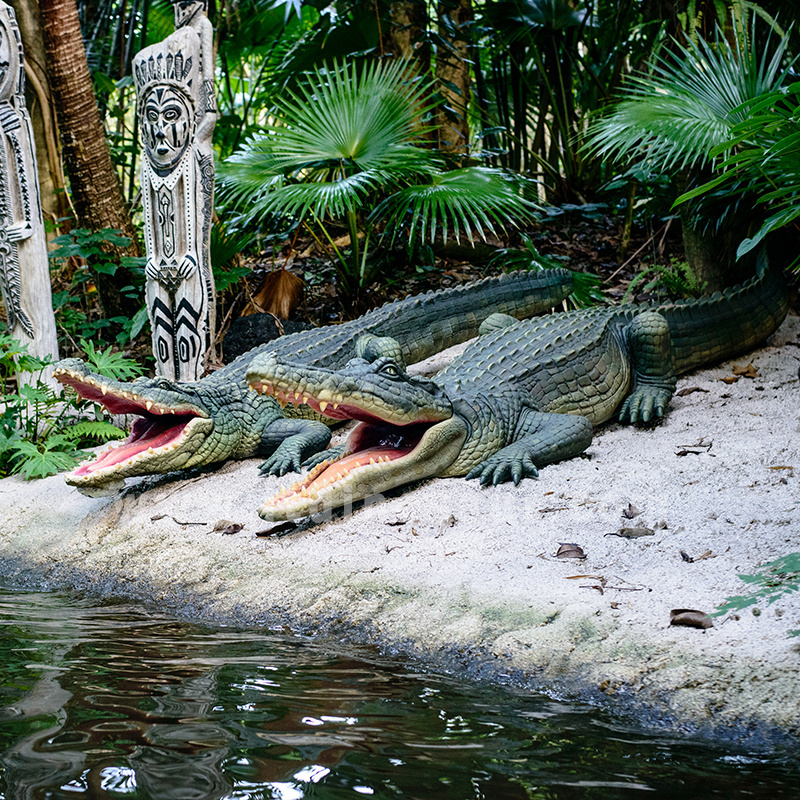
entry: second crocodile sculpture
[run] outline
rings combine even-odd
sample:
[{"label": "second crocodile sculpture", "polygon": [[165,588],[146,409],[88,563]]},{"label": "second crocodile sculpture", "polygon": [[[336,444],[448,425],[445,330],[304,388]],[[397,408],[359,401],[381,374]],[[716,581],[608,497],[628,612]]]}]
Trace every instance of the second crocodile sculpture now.
[{"label": "second crocodile sculpture", "polygon": [[245,373],[252,358],[268,351],[280,357],[332,368],[346,364],[358,339],[357,352],[368,360],[390,353],[398,360],[413,363],[474,336],[483,320],[496,311],[522,317],[544,312],[560,302],[572,291],[572,274],[566,270],[549,270],[541,272],[519,272],[485,279],[465,286],[432,292],[389,303],[347,323],[295,333],[254,348],[221,369],[196,382],[177,383],[163,378],[141,378],[128,382],[112,380],[94,372],[80,359],[64,359],[55,366],[54,376],[84,398],[100,403],[114,415],[136,415],[129,437],[66,475],[66,481],[88,494],[107,494],[122,486],[125,478],[169,472],[239,458],[270,455],[261,472],[279,474],[299,469],[302,461],[328,445],[331,431],[297,394],[283,411],[273,398],[255,394],[246,386]]},{"label": "second crocodile sculpture", "polygon": [[357,358],[338,371],[289,362],[270,352],[252,362],[246,380],[258,390],[286,400],[300,392],[311,406],[336,419],[360,420],[344,447],[294,485],[260,507],[260,516],[270,520],[294,519],[342,506],[430,476],[464,476],[492,484],[536,476],[538,467],[579,454],[590,445],[593,427],[618,413],[622,421],[645,422],[663,415],[675,389],[676,374],[741,353],[760,343],[780,325],[789,308],[783,279],[762,264],[759,276],[742,285],[700,300],[657,306],[625,306],[585,309],[522,322],[500,316],[488,319],[483,334],[433,380],[412,377],[390,356],[371,361]]}]

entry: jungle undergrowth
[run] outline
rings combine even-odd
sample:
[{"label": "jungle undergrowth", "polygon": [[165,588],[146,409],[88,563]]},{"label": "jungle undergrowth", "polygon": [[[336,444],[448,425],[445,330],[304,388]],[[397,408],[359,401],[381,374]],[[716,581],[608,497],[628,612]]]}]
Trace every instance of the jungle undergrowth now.
[{"label": "jungle undergrowth", "polygon": [[[18,474],[27,479],[45,477],[72,468],[89,454],[82,449],[125,437],[124,432],[112,424],[110,416],[100,404],[81,399],[72,389],[54,389],[42,380],[42,374],[52,363],[49,358],[34,357],[28,353],[27,347],[6,332],[0,332],[0,385],[3,389],[0,405],[0,478]],[[127,380],[141,374],[142,370],[136,362],[109,347],[104,350],[98,350],[90,340],[81,339],[80,345],[84,352],[86,361],[94,370],[117,380]],[[14,375],[26,372],[25,381],[18,386]]]}]

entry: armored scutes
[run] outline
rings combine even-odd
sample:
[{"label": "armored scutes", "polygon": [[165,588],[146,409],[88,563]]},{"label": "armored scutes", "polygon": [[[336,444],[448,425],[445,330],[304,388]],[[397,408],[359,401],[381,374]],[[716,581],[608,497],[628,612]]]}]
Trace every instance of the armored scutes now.
[{"label": "armored scutes", "polygon": [[271,352],[254,359],[246,379],[257,390],[284,400],[299,392],[310,406],[332,418],[360,420],[345,446],[292,487],[265,503],[258,512],[269,520],[294,519],[341,506],[431,476],[464,476],[490,484],[536,476],[538,467],[579,454],[591,444],[592,427],[609,419],[618,411],[621,421],[644,422],[663,416],[675,388],[677,374],[740,353],[760,343],[778,327],[788,311],[784,282],[762,264],[760,276],[743,285],[701,300],[658,306],[628,306],[580,310],[522,322],[504,316],[491,317],[482,329],[486,332],[433,380],[410,377],[392,358],[356,359],[338,371],[288,362]]},{"label": "armored scutes", "polygon": [[81,396],[103,404],[111,413],[137,415],[129,438],[66,476],[67,482],[84,490],[103,491],[116,489],[124,478],[142,475],[157,474],[239,458],[270,455],[261,471],[279,474],[298,469],[303,461],[329,444],[330,429],[299,395],[285,398],[291,404],[284,414],[275,399],[249,391],[244,374],[253,357],[266,352],[331,368],[343,366],[356,350],[369,361],[389,353],[396,359],[412,363],[475,335],[480,325],[493,311],[525,316],[550,309],[571,293],[572,275],[566,270],[550,270],[539,273],[516,273],[482,280],[467,286],[434,292],[390,303],[348,323],[296,333],[255,348],[222,369],[196,382],[179,383],[163,378],[140,378],[131,382],[114,381],[92,372],[80,359],[59,361],[54,374],[63,384],[73,387]]}]

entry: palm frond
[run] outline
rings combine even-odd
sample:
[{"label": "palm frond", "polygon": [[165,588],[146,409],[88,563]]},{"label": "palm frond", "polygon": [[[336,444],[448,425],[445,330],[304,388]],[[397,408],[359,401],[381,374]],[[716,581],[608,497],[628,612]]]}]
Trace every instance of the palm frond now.
[{"label": "palm frond", "polygon": [[409,186],[393,194],[376,207],[371,216],[373,220],[381,220],[387,230],[392,231],[393,240],[401,229],[407,230],[410,241],[419,233],[421,239],[433,241],[439,232],[445,240],[451,233],[458,242],[463,235],[472,242],[476,236],[485,239],[485,232],[492,232],[531,218],[536,207],[523,197],[518,185],[500,170],[481,167],[470,167],[435,174],[429,183]]},{"label": "palm frond", "polygon": [[312,211],[318,218],[357,208],[365,192],[428,173],[435,167],[435,155],[418,146],[417,120],[424,109],[424,83],[408,79],[408,64],[399,61],[389,64],[374,63],[359,70],[355,64],[317,70],[294,92],[288,92],[277,122],[249,141],[223,164],[219,172],[220,197],[248,209],[249,218],[259,219],[268,213],[295,215]]},{"label": "palm frond", "polygon": [[756,37],[751,35],[749,47],[739,40],[733,46],[720,35],[714,43],[702,41],[681,46],[671,60],[661,58],[651,67],[651,75],[635,77],[628,86],[625,98],[606,116],[594,122],[589,128],[586,150],[594,156],[616,160],[627,158],[645,158],[665,171],[711,164],[710,153],[729,142],[733,127],[748,117],[751,105],[765,92],[778,88],[785,78],[784,63],[789,39],[780,38],[770,56],[771,47],[760,51],[756,44]]}]

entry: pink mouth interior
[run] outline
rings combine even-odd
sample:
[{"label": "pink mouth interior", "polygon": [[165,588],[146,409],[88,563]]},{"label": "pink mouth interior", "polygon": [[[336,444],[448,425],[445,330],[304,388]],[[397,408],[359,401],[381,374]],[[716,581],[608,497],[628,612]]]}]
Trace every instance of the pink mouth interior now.
[{"label": "pink mouth interior", "polygon": [[322,488],[323,480],[329,484],[340,480],[353,469],[370,464],[370,460],[394,461],[405,457],[415,449],[430,426],[430,423],[420,423],[402,427],[388,425],[384,423],[371,423],[363,422],[351,433],[350,442],[351,453],[333,463],[320,473],[312,474],[296,487],[294,492],[288,494],[286,499],[304,488],[312,491]]},{"label": "pink mouth interior", "polygon": [[73,472],[74,476],[88,475],[99,469],[111,467],[124,461],[139,453],[149,449],[162,447],[180,439],[188,423],[196,417],[190,415],[155,417],[141,417],[134,422],[130,436],[121,444],[91,463],[79,467]]},{"label": "pink mouth interior", "polygon": [[149,412],[138,402],[111,393],[103,394],[101,389],[66,375],[60,375],[59,380],[64,384],[74,388],[81,397],[104,406],[110,413],[120,415],[134,415],[138,417],[133,423],[130,434],[125,441],[89,464],[79,466],[72,474],[77,477],[89,475],[98,470],[115,466],[150,448],[156,449],[177,441],[181,438],[188,423],[198,415],[189,413],[181,414],[164,414],[156,415]]}]

